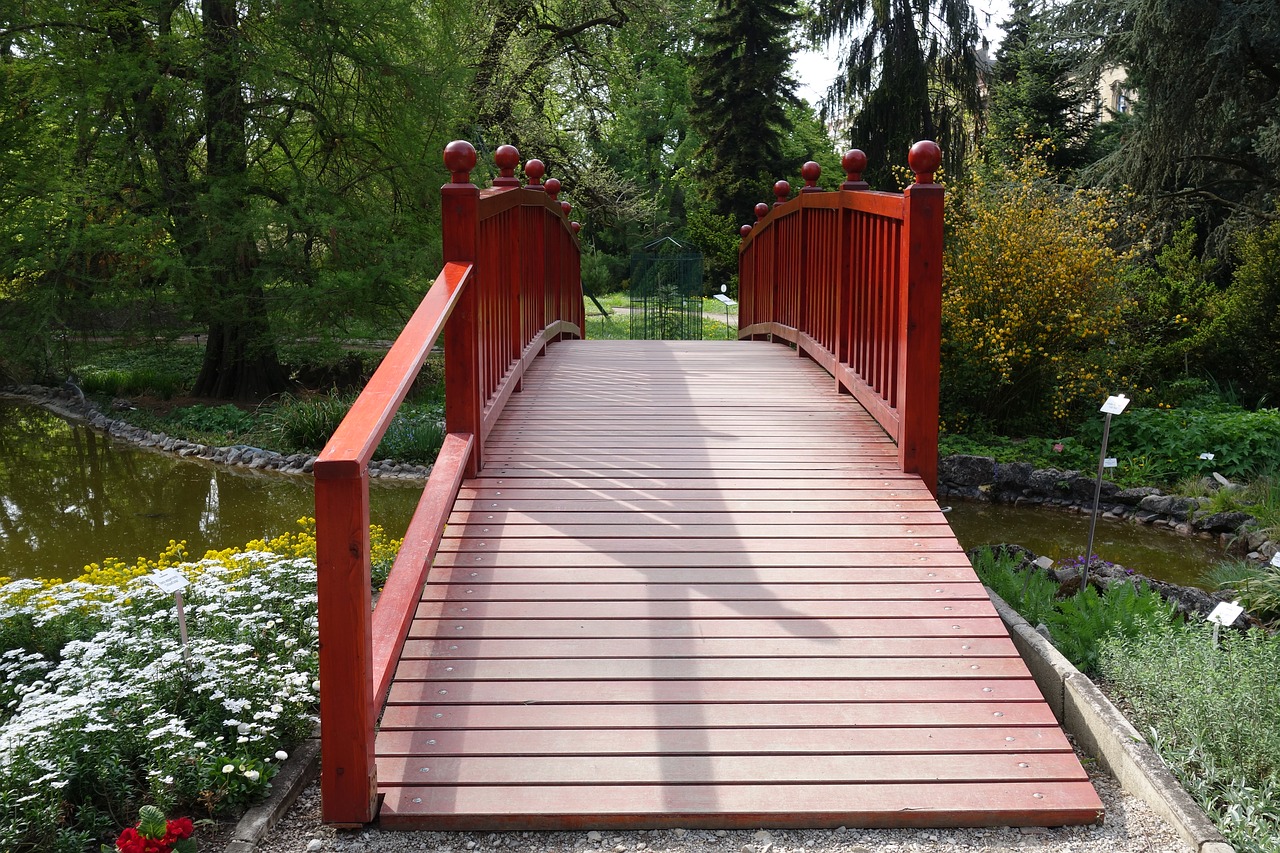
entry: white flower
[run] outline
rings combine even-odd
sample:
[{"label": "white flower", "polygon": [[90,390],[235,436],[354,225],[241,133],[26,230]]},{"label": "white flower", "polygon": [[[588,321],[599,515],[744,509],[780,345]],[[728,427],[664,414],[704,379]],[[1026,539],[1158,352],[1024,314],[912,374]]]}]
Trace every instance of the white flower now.
[{"label": "white flower", "polygon": [[280,761],[285,761],[288,757],[288,753],[282,750],[280,750],[275,753],[275,758]]},{"label": "white flower", "polygon": [[230,774],[235,770],[234,766],[230,764],[227,764],[222,767],[222,772],[225,774]]},{"label": "white flower", "polygon": [[247,779],[251,782],[257,782],[260,777],[260,773],[255,770],[247,770],[244,774]]},{"label": "white flower", "polygon": [[250,730],[250,726],[246,723],[240,723],[237,727],[239,734],[243,735],[247,735]]},{"label": "white flower", "polygon": [[193,745],[194,748],[199,749],[203,749],[207,748],[207,743],[203,741],[196,741]]}]

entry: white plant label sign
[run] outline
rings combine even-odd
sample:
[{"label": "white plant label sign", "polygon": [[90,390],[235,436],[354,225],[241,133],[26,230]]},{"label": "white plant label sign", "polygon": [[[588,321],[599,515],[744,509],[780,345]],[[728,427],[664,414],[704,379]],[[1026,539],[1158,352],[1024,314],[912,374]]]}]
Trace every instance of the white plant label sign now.
[{"label": "white plant label sign", "polygon": [[1118,467],[1118,459],[1115,457],[1108,457],[1103,459],[1103,464],[1104,468],[1114,468]]},{"label": "white plant label sign", "polygon": [[176,593],[188,587],[188,582],[184,575],[176,568],[168,568],[152,574],[147,577],[165,593]]},{"label": "white plant label sign", "polygon": [[1275,553],[1270,560],[1270,565],[1277,568],[1280,568],[1280,552]]},{"label": "white plant label sign", "polygon": [[1046,556],[1040,556],[1033,563],[1046,571],[1052,568],[1054,560]]},{"label": "white plant label sign", "polygon": [[1130,401],[1124,394],[1109,396],[1099,411],[1106,414],[1118,415],[1122,413],[1128,405]]},{"label": "white plant label sign", "polygon": [[1199,455],[1200,460],[1213,461],[1215,457],[1215,454],[1211,452],[1204,452]]},{"label": "white plant label sign", "polygon": [[1239,616],[1244,612],[1244,608],[1233,602],[1221,602],[1215,608],[1207,617],[1208,621],[1224,626],[1229,626],[1234,623]]}]

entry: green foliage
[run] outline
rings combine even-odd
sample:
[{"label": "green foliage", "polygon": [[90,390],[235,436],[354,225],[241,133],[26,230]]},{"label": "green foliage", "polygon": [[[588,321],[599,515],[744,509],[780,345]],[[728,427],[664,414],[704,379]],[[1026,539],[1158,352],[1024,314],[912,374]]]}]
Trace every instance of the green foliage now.
[{"label": "green foliage", "polygon": [[219,433],[234,434],[247,432],[254,428],[256,420],[253,414],[230,404],[213,407],[195,404],[175,411],[171,415],[173,422],[190,430],[207,433]]},{"label": "green foliage", "polygon": [[[286,453],[299,451],[317,453],[322,449],[339,425],[354,401],[356,395],[331,393],[310,398],[286,398],[269,413],[270,428],[280,451]],[[389,459],[418,464],[430,464],[434,461],[444,440],[443,400],[429,394],[425,402],[406,401],[401,407],[375,452],[375,459]]]},{"label": "green foliage", "polygon": [[1038,11],[1029,0],[1013,0],[1010,18],[1001,24],[1005,34],[998,51],[990,92],[990,131],[983,145],[986,156],[1008,165],[1015,164],[1029,146],[1035,146],[1052,173],[1061,178],[1091,161],[1093,152],[1091,143],[1098,120],[1095,103],[1097,95],[1090,76],[1078,73],[1070,53],[1066,52],[1043,11]]},{"label": "green foliage", "polygon": [[188,387],[188,378],[170,371],[142,368],[130,370],[122,369],[105,369],[87,368],[80,376],[79,388],[88,395],[103,395],[114,397],[140,395],[149,395],[168,400]]},{"label": "green foliage", "polygon": [[912,3],[888,3],[865,0],[819,0],[810,19],[810,34],[817,40],[854,38],[846,49],[844,70],[829,89],[827,112],[847,120],[849,143],[864,150],[868,157],[866,179],[877,190],[895,186],[890,168],[902,164],[911,145],[919,139],[934,139],[942,148],[946,172],[958,176],[964,173],[975,129],[983,123],[977,64],[978,32],[970,5],[959,0],[922,0]]},{"label": "green foliage", "polygon": [[1003,551],[996,555],[991,548],[982,548],[973,561],[973,567],[981,581],[1033,625],[1045,623],[1055,611],[1054,598],[1059,585],[1036,567],[1021,571],[1017,570],[1018,558]]},{"label": "green foliage", "polygon": [[[1145,455],[1159,461],[1169,482],[1189,476],[1204,476],[1216,471],[1230,478],[1244,478],[1265,470],[1280,470],[1280,410],[1266,409],[1252,412],[1226,406],[1202,409],[1156,409],[1131,407],[1121,416],[1112,419],[1109,446],[1113,455]],[[1085,422],[1080,438],[1086,445],[1100,446],[1102,426],[1100,418]],[[1199,455],[1206,452],[1214,454],[1214,460],[1202,460]]]},{"label": "green foliage", "polygon": [[692,201],[688,209],[687,230],[688,239],[703,253],[704,262],[703,295],[719,291],[720,284],[728,284],[730,293],[736,293],[738,285],[738,249],[740,238],[734,215],[715,213],[712,206],[698,201]]},{"label": "green foliage", "polygon": [[1027,156],[1014,168],[997,167],[948,193],[949,232],[945,247],[942,316],[941,418],[949,432],[981,428],[1014,435],[1058,431],[1105,398],[1115,361],[1108,342],[1118,323],[1122,301],[1117,288],[1127,257],[1112,247],[1120,226],[1115,216],[1116,198],[1105,192],[1066,189],[1051,181],[1042,162]]},{"label": "green foliage", "polygon": [[1089,470],[1097,465],[1097,449],[1088,447],[1075,437],[1014,439],[979,431],[974,433],[958,434],[946,433],[939,437],[939,452],[941,456],[960,454],[993,457],[998,463],[1027,462],[1040,469],[1055,468],[1066,470]]},{"label": "green foliage", "polygon": [[1137,585],[1125,582],[1111,584],[1101,596],[1093,586],[1086,587],[1080,593],[1058,601],[1058,609],[1049,615],[1047,622],[1054,645],[1081,671],[1091,674],[1098,670],[1102,641],[1111,634],[1132,638],[1173,620],[1173,608],[1144,584]]},{"label": "green foliage", "polygon": [[1153,743],[1191,794],[1197,798],[1238,851],[1280,852],[1280,637],[1257,629],[1222,632],[1220,647],[1214,647],[1211,627],[1204,623],[1158,625],[1132,636],[1113,636],[1104,641],[1100,657],[1100,671],[1124,700],[1138,729],[1151,733]]},{"label": "green foliage", "polygon": [[1267,565],[1260,565],[1247,560],[1235,559],[1220,562],[1207,572],[1203,579],[1206,584],[1219,589],[1231,590],[1233,595],[1249,612],[1265,622],[1280,623],[1280,569]]},{"label": "green foliage", "polygon": [[718,0],[715,12],[704,21],[698,34],[699,45],[691,86],[693,105],[690,116],[703,139],[702,161],[697,173],[703,184],[703,196],[717,216],[743,217],[760,198],[762,188],[773,183],[766,176],[780,164],[783,135],[793,127],[786,106],[795,103],[795,82],[789,72],[793,50],[791,31],[799,19],[793,0]]}]

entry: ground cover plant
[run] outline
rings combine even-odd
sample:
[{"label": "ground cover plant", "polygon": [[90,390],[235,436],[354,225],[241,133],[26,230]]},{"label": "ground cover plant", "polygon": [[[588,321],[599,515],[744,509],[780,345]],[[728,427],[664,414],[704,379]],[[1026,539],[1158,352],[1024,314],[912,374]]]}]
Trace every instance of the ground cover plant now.
[{"label": "ground cover plant", "polygon": [[[1053,644],[1079,668],[1099,678],[1102,688],[1124,707],[1132,722],[1144,733],[1187,790],[1199,803],[1240,853],[1280,853],[1280,636],[1255,627],[1247,631],[1224,630],[1218,643],[1208,622],[1182,622],[1154,593],[1129,583],[1112,584],[1102,595],[1089,586],[1081,594],[1055,599],[1058,585],[1036,570],[1019,570],[1017,555],[985,548],[974,556],[973,565],[981,580],[1032,624],[1046,624]],[[1223,580],[1235,578],[1222,569]]]},{"label": "ground cover plant", "polygon": [[[72,581],[0,580],[0,850],[76,853],[113,841],[145,805],[198,817],[233,813],[264,794],[281,761],[314,728],[318,695],[313,521],[303,518],[299,530],[191,560],[178,542],[157,557],[129,564],[113,558],[88,566],[82,576]],[[144,576],[165,568],[178,568],[191,583],[184,592],[189,638],[185,654],[179,643],[174,599]],[[372,529],[376,584],[384,579],[398,544]]]}]

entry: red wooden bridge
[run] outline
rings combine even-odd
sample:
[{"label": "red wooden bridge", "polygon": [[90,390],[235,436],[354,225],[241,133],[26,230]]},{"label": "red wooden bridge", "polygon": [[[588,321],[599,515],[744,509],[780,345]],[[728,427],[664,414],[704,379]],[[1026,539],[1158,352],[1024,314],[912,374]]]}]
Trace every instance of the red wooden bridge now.
[{"label": "red wooden bridge", "polygon": [[[742,230],[739,342],[586,342],[575,224],[538,160],[525,163],[526,187],[514,176],[520,155],[507,145],[496,153],[502,176],[483,192],[468,182],[476,153],[465,143],[452,143],[444,156],[453,180],[443,188],[445,269],[316,464],[324,816],[331,823],[443,829],[659,827],[1058,825],[1099,821],[1102,806],[935,503],[942,188],[932,182],[938,148],[923,142],[911,151],[916,183],[902,195],[871,192],[858,178],[866,159],[850,151],[844,190],[827,193],[776,187],[779,205],[757,207],[757,226]],[[367,463],[434,341],[444,335],[448,435],[376,610],[369,589]]]}]

